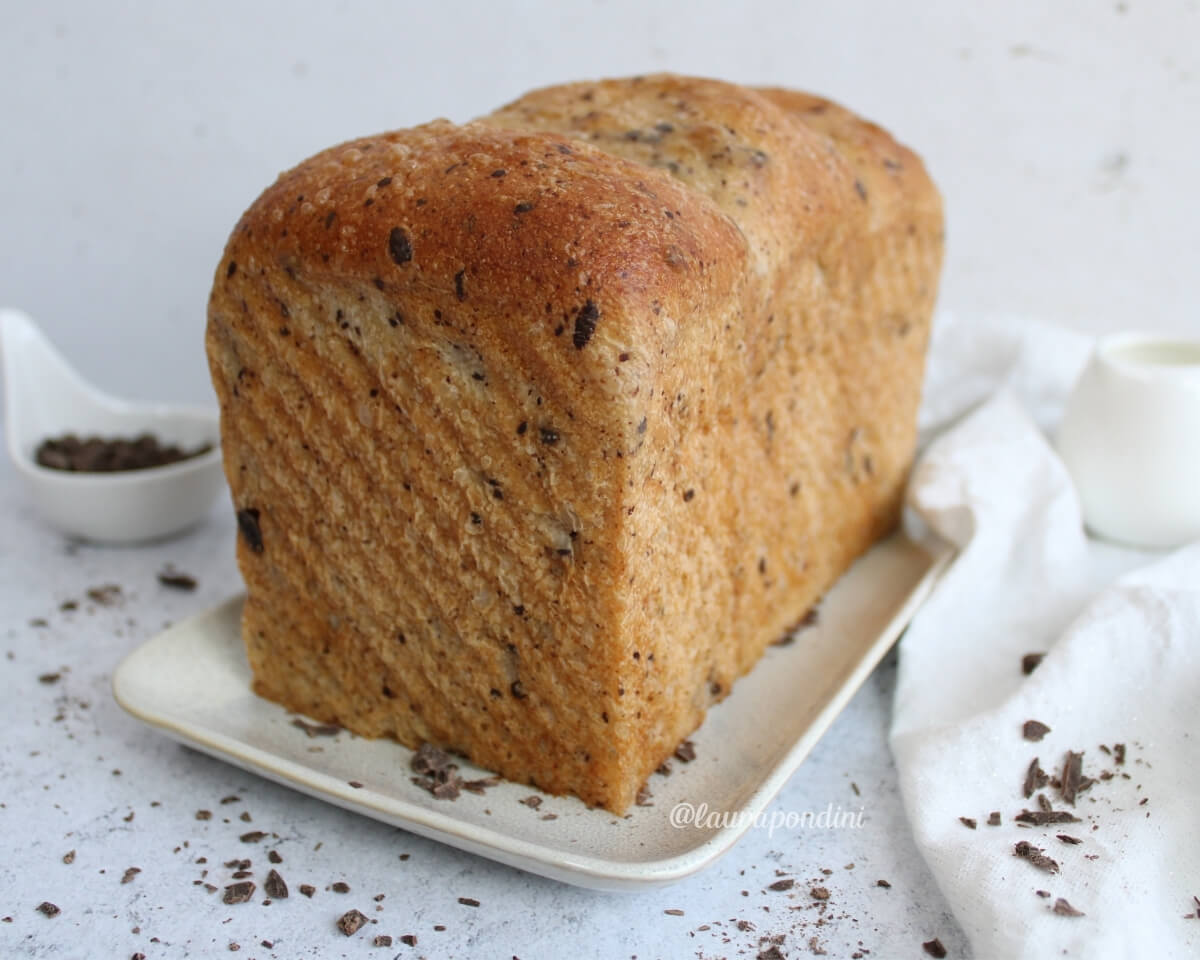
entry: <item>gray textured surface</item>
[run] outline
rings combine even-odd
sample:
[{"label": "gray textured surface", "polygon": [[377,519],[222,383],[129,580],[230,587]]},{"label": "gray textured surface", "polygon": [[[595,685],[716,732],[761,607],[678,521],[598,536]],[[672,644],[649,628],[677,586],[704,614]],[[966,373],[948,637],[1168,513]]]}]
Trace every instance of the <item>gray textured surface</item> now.
[{"label": "gray textured surface", "polygon": [[[575,889],[488,862],[312,800],[177,745],[120,711],[109,694],[110,672],[123,655],[163,626],[214,604],[240,587],[232,560],[233,522],[223,509],[183,539],[137,548],[71,547],[32,514],[8,464],[0,473],[0,682],[8,729],[0,745],[0,919],[0,956],[191,958],[225,954],[237,942],[240,957],[559,957],[755,957],[780,934],[785,957],[812,955],[810,938],[831,956],[923,956],[921,942],[938,936],[954,957],[968,950],[910,839],[885,738],[896,661],[892,655],[876,671],[770,809],[783,812],[863,807],[862,829],[753,831],[710,870],[672,887],[631,894],[604,894]],[[229,906],[194,882],[202,878],[220,887],[233,881],[223,862],[249,857],[259,890],[253,902]],[[290,887],[291,897],[262,906],[270,848],[284,858],[277,868]],[[199,579],[195,593],[167,590],[155,578],[168,562]],[[355,907],[376,921],[348,940],[334,926],[339,915]],[[111,583],[122,587],[121,601],[109,607],[87,600],[87,589]],[[258,844],[241,843],[238,836],[253,829],[271,834]],[[830,891],[824,909],[808,892],[817,884]],[[380,933],[395,938],[390,952],[370,946]],[[49,919],[35,909],[46,899],[62,909]],[[770,891],[781,875],[797,881],[791,891]],[[348,895],[327,889],[338,880],[350,885]],[[317,888],[311,900],[298,893],[305,882]],[[58,609],[67,599],[81,602],[73,613]],[[196,821],[197,809],[211,810],[212,820]],[[415,948],[399,942],[404,934],[417,935]],[[459,896],[480,901],[478,908],[459,904]],[[129,866],[142,870],[122,884]],[[38,679],[59,672],[55,684]]]}]

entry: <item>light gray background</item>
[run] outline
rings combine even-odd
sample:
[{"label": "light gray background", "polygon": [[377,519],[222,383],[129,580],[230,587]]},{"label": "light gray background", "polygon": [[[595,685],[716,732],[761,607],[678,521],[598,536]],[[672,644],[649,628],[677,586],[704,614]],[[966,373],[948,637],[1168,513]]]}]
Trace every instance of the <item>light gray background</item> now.
[{"label": "light gray background", "polygon": [[[1200,333],[1195,262],[1200,215],[1200,4],[1195,0],[1055,3],[731,2],[486,3],[0,3],[0,303],[29,310],[84,373],[106,389],[133,397],[211,402],[201,342],[207,289],[225,239],[241,211],[279,171],[337,140],[442,116],[466,120],[540,83],[666,69],[806,88],[831,96],[883,123],[923,154],[945,194],[950,236],[941,305],[963,313],[1017,311],[1096,333],[1131,326]],[[909,838],[886,740],[894,660],[879,669],[772,808],[788,811],[862,802],[865,829],[770,837],[756,830],[715,868],[673,889],[640,895],[596,895],[553,884],[376,825],[184,751],[120,713],[106,693],[111,665],[164,623],[212,604],[237,588],[227,511],[186,539],[143,550],[64,549],[30,511],[8,466],[0,467],[0,699],[8,710],[0,751],[0,921],[0,956],[226,956],[231,940],[242,956],[513,956],[755,957],[763,936],[784,933],[786,956],[807,955],[809,937],[838,957],[867,946],[871,957],[922,956],[920,942],[938,935],[957,957],[967,949]],[[258,828],[277,832],[289,882],[318,885],[315,900],[225,908],[195,886],[197,857],[254,856],[261,885],[264,852],[237,843],[244,808]],[[122,607],[62,614],[57,604],[107,580],[126,586]],[[165,594],[152,575],[169,561],[201,577],[199,594]],[[378,916],[383,924],[347,942],[331,926],[352,905]],[[805,890],[828,868],[829,923],[818,927]],[[372,951],[366,937],[377,932],[419,934],[417,950]],[[776,869],[798,878],[797,893],[770,893]],[[60,903],[64,915],[49,921],[32,909],[44,898]],[[39,684],[38,675],[70,666],[57,685]],[[355,891],[343,898],[323,888],[341,878]],[[132,864],[144,870],[125,886],[118,878]],[[197,807],[215,810],[213,822],[194,821]],[[217,800],[232,792],[243,802],[223,809]],[[457,896],[477,897],[480,909],[460,907]],[[369,895],[388,894],[379,915]]]}]

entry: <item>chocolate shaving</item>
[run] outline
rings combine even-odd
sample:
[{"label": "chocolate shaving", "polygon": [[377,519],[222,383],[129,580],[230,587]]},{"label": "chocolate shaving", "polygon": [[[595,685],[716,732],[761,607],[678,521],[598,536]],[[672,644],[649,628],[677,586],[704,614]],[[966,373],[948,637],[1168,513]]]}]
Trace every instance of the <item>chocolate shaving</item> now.
[{"label": "chocolate shaving", "polygon": [[994,811],[989,814],[987,822],[988,826],[1000,826],[1002,822],[1001,813],[998,811]]},{"label": "chocolate shaving", "polygon": [[414,755],[410,765],[412,770],[420,776],[412,778],[412,782],[431,793],[437,799],[453,800],[457,798],[464,783],[457,773],[458,767],[446,752],[428,743],[423,743]]},{"label": "chocolate shaving", "polygon": [[1056,834],[1057,839],[1066,844],[1073,845],[1077,845],[1083,843],[1082,839],[1065,834]]},{"label": "chocolate shaving", "polygon": [[130,883],[141,871],[141,868],[135,867],[130,867],[125,870],[120,882],[122,885]]},{"label": "chocolate shaving", "polygon": [[535,795],[531,795],[520,800],[519,803],[527,806],[535,810],[539,808],[543,802],[542,797]]},{"label": "chocolate shaving", "polygon": [[977,829],[977,822],[974,818],[962,817],[957,818],[963,825],[972,830]]},{"label": "chocolate shaving", "polygon": [[812,899],[822,901],[829,900],[830,894],[827,888],[823,886],[813,886],[809,891]]},{"label": "chocolate shaving", "polygon": [[1122,743],[1113,745],[1114,761],[1116,765],[1124,765],[1126,757],[1126,745]]},{"label": "chocolate shaving", "polygon": [[882,879],[877,881],[876,886],[883,888],[890,888],[891,886],[890,882]]},{"label": "chocolate shaving", "polygon": [[795,880],[792,878],[779,880],[769,885],[768,889],[775,891],[780,892],[792,889],[795,884]]},{"label": "chocolate shaving", "polygon": [[336,925],[343,934],[348,937],[356,933],[365,925],[369,922],[367,917],[360,911],[356,909],[352,909],[341,916],[338,920]]},{"label": "chocolate shaving", "polygon": [[1073,806],[1076,800],[1082,774],[1082,752],[1068,751],[1065,759],[1061,778],[1062,782],[1061,793],[1063,801]]},{"label": "chocolate shaving", "polygon": [[644,784],[638,791],[635,800],[636,806],[646,807],[655,805],[650,801],[653,795],[648,786]]},{"label": "chocolate shaving", "polygon": [[675,748],[674,757],[685,764],[695,760],[696,756],[696,752],[694,744],[691,740],[684,740]]},{"label": "chocolate shaving", "polygon": [[307,884],[301,884],[299,888],[300,893],[308,898],[312,898],[316,891],[314,886]]},{"label": "chocolate shaving", "polygon": [[254,895],[257,886],[251,881],[248,880],[229,885],[224,888],[223,901],[226,904],[237,904],[248,902]]},{"label": "chocolate shaving", "polygon": [[1055,903],[1052,909],[1053,913],[1063,916],[1075,917],[1086,916],[1083,912],[1076,909],[1065,898],[1058,898]]},{"label": "chocolate shaving", "polygon": [[46,917],[51,918],[55,917],[61,913],[60,907],[48,901],[44,901],[36,907],[37,911],[42,913]]},{"label": "chocolate shaving", "polygon": [[924,951],[930,956],[941,960],[947,956],[946,949],[939,939],[935,938],[922,944]]},{"label": "chocolate shaving", "polygon": [[458,897],[458,903],[465,906],[474,907],[479,907],[481,902],[476,899],[465,897]]},{"label": "chocolate shaving", "polygon": [[1046,653],[1028,653],[1022,657],[1021,666],[1024,675],[1030,675],[1041,663]]},{"label": "chocolate shaving", "polygon": [[267,832],[255,830],[243,834],[238,838],[244,843],[258,843],[267,836]]},{"label": "chocolate shaving", "polygon": [[1023,726],[1023,735],[1024,739],[1034,742],[1040,742],[1047,733],[1051,732],[1051,728],[1040,721],[1034,720],[1027,720]]},{"label": "chocolate shaving", "polygon": [[393,944],[393,938],[389,935],[376,935],[373,940],[373,946],[378,947],[391,947]]},{"label": "chocolate shaving", "polygon": [[1014,848],[1014,856],[1027,860],[1032,865],[1039,869],[1049,873],[1058,873],[1060,868],[1057,862],[1044,854],[1042,850],[1025,841],[1019,841]]},{"label": "chocolate shaving", "polygon": [[1028,768],[1025,779],[1023,789],[1023,796],[1027,799],[1031,797],[1036,790],[1040,789],[1047,784],[1048,780],[1047,774],[1042,769],[1039,764],[1039,760],[1036,756],[1031,762]]},{"label": "chocolate shaving", "polygon": [[285,881],[282,877],[276,870],[272,869],[269,872],[264,882],[264,893],[272,899],[284,899],[289,897],[289,891]]},{"label": "chocolate shaving", "polygon": [[165,569],[157,574],[158,582],[166,587],[187,591],[194,591],[198,585],[196,578],[188,574],[177,571],[169,564]]},{"label": "chocolate shaving", "polygon": [[1073,823],[1080,822],[1079,818],[1067,811],[1041,810],[1035,811],[1024,810],[1013,819],[1017,822],[1037,826],[1060,823]]}]

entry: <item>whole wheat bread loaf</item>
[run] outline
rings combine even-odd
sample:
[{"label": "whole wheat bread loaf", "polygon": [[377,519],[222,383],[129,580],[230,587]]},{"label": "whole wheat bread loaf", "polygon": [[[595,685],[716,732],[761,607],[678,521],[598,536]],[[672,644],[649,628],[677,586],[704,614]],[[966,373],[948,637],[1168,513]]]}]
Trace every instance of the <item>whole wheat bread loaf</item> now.
[{"label": "whole wheat bread loaf", "polygon": [[257,692],[294,710],[369,735],[452,748],[507,777],[622,812],[654,769],[871,543],[894,527],[915,443],[915,416],[944,236],[940,200],[919,159],[882,130],[829,102],[799,93],[666,75],[551,87],[464,126],[442,121],[337,145],[285,173],[255,201],[231,235],[210,298],[207,350],[221,408],[224,460],[241,531],[237,555],[248,588],[242,627]]}]

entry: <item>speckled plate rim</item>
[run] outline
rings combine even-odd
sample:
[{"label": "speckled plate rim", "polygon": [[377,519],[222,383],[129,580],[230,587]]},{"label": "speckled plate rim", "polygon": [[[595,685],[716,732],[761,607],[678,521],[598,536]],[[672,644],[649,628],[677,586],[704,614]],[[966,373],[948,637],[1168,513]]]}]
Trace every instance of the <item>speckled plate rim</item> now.
[{"label": "speckled plate rim", "polygon": [[[696,843],[682,852],[657,859],[603,857],[584,850],[573,851],[512,835],[501,827],[465,822],[453,803],[437,809],[367,787],[357,788],[322,768],[322,753],[303,764],[215,729],[180,708],[164,707],[159,697],[143,695],[150,671],[157,686],[186,681],[187,662],[171,655],[171,647],[185,640],[215,636],[235,628],[244,595],[236,595],[215,607],[172,626],[127,654],[112,675],[114,700],[129,714],[180,742],[240,768],[354,812],[513,867],[576,886],[616,891],[671,884],[704,869],[733,847],[782,788],[903,631],[954,558],[954,550],[940,541],[924,540],[914,543],[899,533],[872,548],[885,551],[899,539],[907,550],[917,547],[926,559],[927,567],[893,611],[884,628],[866,642],[849,675],[829,693],[813,719],[778,762],[766,770],[729,823],[706,833],[696,830]],[[254,696],[249,690],[250,668],[242,661],[244,693],[259,703],[263,712],[292,718],[282,707]],[[406,771],[411,751],[397,744],[388,744]],[[740,684],[717,709],[736,710]],[[163,659],[180,667],[179,676],[158,669]],[[613,819],[607,811],[591,810],[582,815]],[[845,580],[854,575],[854,567],[827,597],[827,603]]]}]

